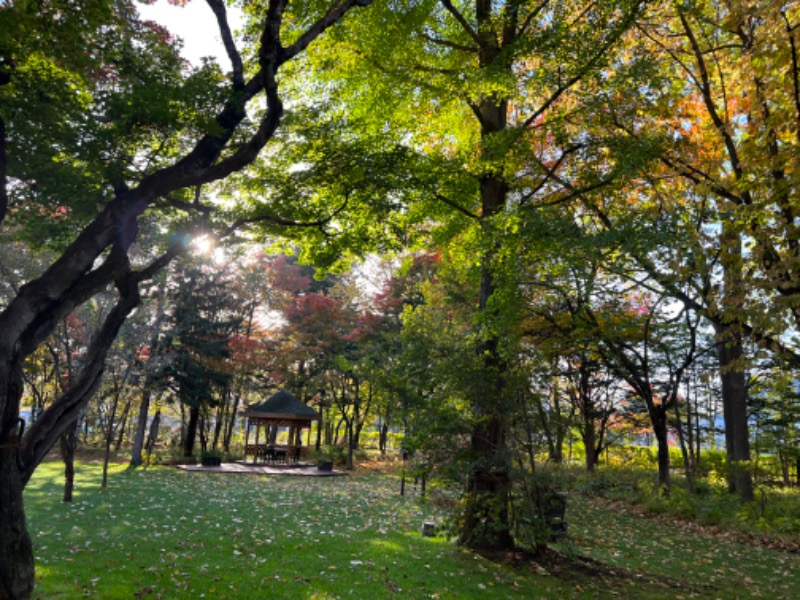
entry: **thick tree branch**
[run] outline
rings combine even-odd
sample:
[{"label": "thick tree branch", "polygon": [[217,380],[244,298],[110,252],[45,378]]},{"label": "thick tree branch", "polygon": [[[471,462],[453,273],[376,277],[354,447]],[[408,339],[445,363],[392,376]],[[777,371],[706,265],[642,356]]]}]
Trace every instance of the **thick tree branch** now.
[{"label": "thick tree branch", "polygon": [[107,355],[120,329],[130,314],[140,303],[138,284],[149,279],[165,267],[177,256],[186,251],[182,244],[176,244],[140,271],[132,271],[126,260],[124,272],[116,279],[115,285],[119,293],[118,301],[106,317],[103,324],[94,337],[87,352],[82,370],[69,387],[36,421],[25,434],[19,456],[22,481],[26,484],[35,469],[61,435],[73,426],[81,410],[95,393],[101,382]]},{"label": "thick tree branch", "polygon": [[551,178],[567,190],[568,194],[556,198],[546,203],[546,205],[554,205],[563,204],[575,198],[580,198],[590,192],[604,187],[613,183],[616,178],[613,174],[609,177],[598,179],[596,182],[588,184],[583,187],[579,187],[567,180],[557,174],[555,169],[549,169],[537,156],[533,159],[539,164],[542,169],[546,171]]},{"label": "thick tree branch", "polygon": [[667,166],[674,172],[689,180],[696,185],[704,185],[716,195],[727,200],[736,205],[746,205],[750,199],[736,194],[726,187],[721,185],[708,174],[691,164],[683,161],[680,157],[669,157],[665,155],[660,155],[659,160]]},{"label": "thick tree branch", "polygon": [[243,62],[233,39],[228,20],[225,4],[222,0],[207,0],[208,5],[215,14],[222,39],[225,49],[232,66],[232,79],[233,89],[238,91],[244,88],[244,73]]}]

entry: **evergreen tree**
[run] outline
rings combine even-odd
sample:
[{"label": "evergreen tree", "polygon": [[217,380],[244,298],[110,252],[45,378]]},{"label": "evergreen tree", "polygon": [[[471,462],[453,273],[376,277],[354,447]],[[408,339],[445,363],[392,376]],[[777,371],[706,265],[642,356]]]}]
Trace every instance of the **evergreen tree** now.
[{"label": "evergreen tree", "polygon": [[[207,416],[208,409],[218,403],[232,376],[227,360],[230,356],[229,344],[242,319],[237,315],[235,298],[228,294],[230,275],[225,271],[206,266],[194,260],[187,260],[176,275],[174,282],[174,307],[170,316],[167,335],[170,358],[160,374],[163,382],[173,390],[177,398],[188,410],[188,418],[182,438],[183,456],[192,456],[200,418]],[[202,444],[205,449],[205,439]]]}]

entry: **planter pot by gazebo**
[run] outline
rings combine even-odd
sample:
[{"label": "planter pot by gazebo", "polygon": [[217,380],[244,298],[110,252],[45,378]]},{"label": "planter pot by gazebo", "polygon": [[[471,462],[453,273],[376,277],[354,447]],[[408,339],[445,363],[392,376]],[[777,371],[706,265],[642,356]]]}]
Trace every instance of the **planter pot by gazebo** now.
[{"label": "planter pot by gazebo", "polygon": [[333,469],[333,461],[329,460],[319,460],[317,465],[318,471],[331,472]]},{"label": "planter pot by gazebo", "polygon": [[221,466],[222,462],[222,453],[214,448],[209,450],[203,450],[200,455],[200,462],[203,467],[216,467]]}]

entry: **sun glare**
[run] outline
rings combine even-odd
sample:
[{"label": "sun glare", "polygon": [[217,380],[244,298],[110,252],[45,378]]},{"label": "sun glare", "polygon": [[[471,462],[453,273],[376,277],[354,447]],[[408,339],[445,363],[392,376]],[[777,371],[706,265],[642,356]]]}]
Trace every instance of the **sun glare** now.
[{"label": "sun glare", "polygon": [[191,245],[195,252],[198,254],[209,255],[214,248],[214,242],[211,236],[205,235],[196,238],[192,240]]}]

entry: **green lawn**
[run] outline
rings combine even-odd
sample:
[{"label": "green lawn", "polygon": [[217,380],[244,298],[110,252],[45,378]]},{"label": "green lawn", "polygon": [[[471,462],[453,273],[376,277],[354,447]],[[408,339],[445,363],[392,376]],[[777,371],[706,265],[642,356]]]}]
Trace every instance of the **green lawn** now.
[{"label": "green lawn", "polygon": [[399,481],[387,475],[365,474],[334,478],[301,478],[184,472],[168,468],[126,472],[117,467],[105,493],[99,491],[100,466],[80,463],[76,499],[70,506],[61,502],[62,466],[57,461],[40,466],[26,493],[26,505],[37,558],[37,598],[339,598],[690,598],[800,597],[800,584],[792,574],[800,571],[800,556],[683,532],[673,525],[608,508],[580,497],[572,498],[568,512],[571,537],[559,547],[568,556],[585,555],[603,563],[598,570],[563,569],[556,575],[526,563],[516,566],[479,557],[441,538],[423,538],[419,532],[423,519],[439,514],[413,496],[399,497]]},{"label": "green lawn", "polygon": [[632,574],[663,578],[670,583],[673,589],[653,597],[686,598],[696,597],[721,598],[800,598],[800,554],[767,548],[757,543],[740,543],[732,536],[695,526],[691,523],[673,519],[657,519],[621,503],[604,502],[573,495],[570,505],[570,540],[563,545],[566,552],[576,552],[606,564],[621,568]]}]

